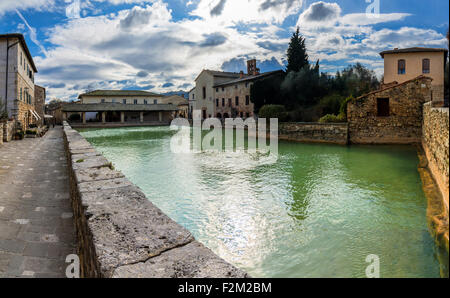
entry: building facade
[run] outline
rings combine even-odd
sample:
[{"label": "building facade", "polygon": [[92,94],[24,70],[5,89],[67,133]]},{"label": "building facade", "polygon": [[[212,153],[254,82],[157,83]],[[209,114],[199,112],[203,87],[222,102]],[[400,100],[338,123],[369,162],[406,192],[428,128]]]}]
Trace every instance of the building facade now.
[{"label": "building facade", "polygon": [[423,48],[416,47],[412,48],[390,50],[379,53],[384,60],[384,84],[389,85],[402,83],[413,79],[421,75],[422,75],[432,78],[432,97],[434,103],[439,103],[444,101],[444,75],[448,52],[446,49],[434,48]]},{"label": "building facade", "polygon": [[122,90],[96,90],[79,95],[80,102],[62,104],[63,120],[81,124],[97,124],[148,125],[155,125],[168,124],[176,115],[178,109],[177,105],[165,103],[166,98],[162,95],[144,91]]},{"label": "building facade", "polygon": [[1,106],[8,115],[8,117],[16,120],[18,125],[24,130],[28,128],[30,124],[37,124],[41,117],[35,112],[35,90],[34,77],[37,70],[32,57],[29,51],[24,38],[22,34],[2,34],[0,37],[0,98]]},{"label": "building facade", "polygon": [[214,117],[221,118],[235,118],[237,117],[244,118],[254,117],[254,106],[250,99],[250,87],[256,81],[265,77],[282,74],[282,70],[264,73],[260,73],[256,65],[256,59],[247,61],[247,75],[242,71],[238,73],[224,72],[208,70],[203,70],[199,75],[195,81],[195,86],[189,93],[189,112],[192,116],[192,110],[201,110],[202,119]]}]

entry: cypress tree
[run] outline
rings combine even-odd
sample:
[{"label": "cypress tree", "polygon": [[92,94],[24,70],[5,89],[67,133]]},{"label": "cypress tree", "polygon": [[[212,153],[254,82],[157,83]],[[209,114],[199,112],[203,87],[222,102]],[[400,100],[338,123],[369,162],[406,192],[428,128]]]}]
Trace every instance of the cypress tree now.
[{"label": "cypress tree", "polygon": [[307,51],[306,53],[305,41],[304,37],[299,33],[299,26],[296,31],[291,38],[288,50],[287,51],[287,60],[288,58],[287,73],[292,71],[297,72],[301,69],[306,65],[309,65]]}]

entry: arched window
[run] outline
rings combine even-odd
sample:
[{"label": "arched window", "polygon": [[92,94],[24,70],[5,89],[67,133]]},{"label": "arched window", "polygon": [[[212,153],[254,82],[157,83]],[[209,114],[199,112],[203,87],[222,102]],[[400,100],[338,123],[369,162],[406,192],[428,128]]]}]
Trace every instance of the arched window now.
[{"label": "arched window", "polygon": [[429,74],[430,72],[430,60],[428,59],[423,59],[422,62],[422,73],[425,74]]},{"label": "arched window", "polygon": [[398,59],[398,74],[405,74],[406,72],[406,63],[404,59],[400,59],[399,61]]}]

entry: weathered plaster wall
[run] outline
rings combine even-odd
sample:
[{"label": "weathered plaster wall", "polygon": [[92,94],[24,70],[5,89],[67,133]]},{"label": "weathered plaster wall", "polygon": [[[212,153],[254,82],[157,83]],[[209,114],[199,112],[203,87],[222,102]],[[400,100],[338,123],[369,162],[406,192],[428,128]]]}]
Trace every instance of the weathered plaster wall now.
[{"label": "weathered plaster wall", "polygon": [[15,122],[13,121],[8,121],[3,123],[3,130],[0,131],[2,133],[2,137],[4,142],[8,142],[12,140],[14,134],[14,130]]},{"label": "weathered plaster wall", "polygon": [[[370,93],[354,100],[348,103],[347,108],[347,118],[349,125],[349,137],[350,143],[375,144],[401,144],[420,143],[422,132],[422,107],[424,103],[431,100],[431,79],[426,77],[418,77],[416,79],[388,88]],[[377,98],[389,98],[389,111],[390,115],[386,117],[378,117]]]},{"label": "weathered plaster wall", "polygon": [[82,277],[163,277],[170,278],[193,277],[249,277],[246,273],[236,268],[217,256],[210,250],[194,239],[190,232],[172,220],[149,201],[139,188],[134,185],[119,172],[112,169],[111,164],[100,154],[77,132],[64,121],[64,136],[69,167],[70,189],[75,218]]},{"label": "weathered plaster wall", "polygon": [[279,123],[279,139],[284,140],[303,142],[332,143],[346,145],[348,142],[348,123]]},{"label": "weathered plaster wall", "polygon": [[449,207],[449,108],[435,108],[431,106],[431,103],[425,103],[423,110],[423,130],[422,145],[428,161],[428,166],[443,196],[447,210]]}]

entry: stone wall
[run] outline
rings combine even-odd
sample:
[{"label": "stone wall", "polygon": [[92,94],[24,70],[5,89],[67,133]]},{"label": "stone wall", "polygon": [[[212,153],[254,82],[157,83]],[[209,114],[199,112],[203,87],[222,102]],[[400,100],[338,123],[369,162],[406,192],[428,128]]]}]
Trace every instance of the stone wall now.
[{"label": "stone wall", "polygon": [[305,142],[328,143],[332,143],[346,145],[348,142],[348,123],[279,123],[279,139],[282,140]]},{"label": "stone wall", "polygon": [[428,162],[428,166],[443,196],[447,211],[449,207],[449,108],[435,108],[431,106],[431,103],[426,103],[423,108],[423,129],[422,146],[425,152]]},{"label": "stone wall", "polygon": [[[422,132],[422,107],[424,103],[431,100],[431,79],[427,77],[421,76],[412,80],[380,90],[375,91],[358,98],[348,103],[347,108],[347,120],[349,124],[349,139],[350,143],[376,144],[403,144],[420,143]],[[389,116],[379,116],[377,101],[380,98],[389,98]]]},{"label": "stone wall", "polygon": [[8,142],[11,141],[14,136],[15,121],[6,121],[8,122],[3,122],[3,130],[1,131],[3,140],[4,142]]},{"label": "stone wall", "polygon": [[3,123],[0,123],[0,131],[1,135],[0,140],[0,145],[4,144],[3,143]]},{"label": "stone wall", "polygon": [[214,277],[249,277],[246,273],[224,261],[207,248],[193,238],[191,233],[172,220],[149,201],[139,188],[134,185],[119,172],[114,170],[110,162],[99,153],[76,131],[64,121],[64,136],[69,168],[70,190],[75,220],[82,277],[154,277],[177,278],[186,277],[191,278]]},{"label": "stone wall", "polygon": [[36,113],[42,118],[37,121],[37,125],[42,126],[44,123],[44,108],[46,96],[46,89],[43,87],[36,85],[35,86],[35,95],[34,93],[35,101],[34,106]]}]

